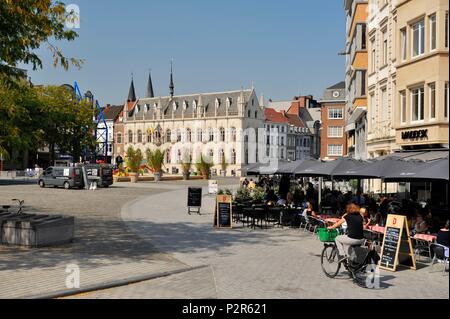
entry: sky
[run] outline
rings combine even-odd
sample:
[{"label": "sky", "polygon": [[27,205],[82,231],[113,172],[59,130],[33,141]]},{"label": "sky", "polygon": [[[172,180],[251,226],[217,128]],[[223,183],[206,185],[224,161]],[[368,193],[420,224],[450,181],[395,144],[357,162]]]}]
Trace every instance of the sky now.
[{"label": "sky", "polygon": [[169,87],[170,61],[174,60],[175,94],[218,92],[252,87],[252,82],[257,94],[273,100],[288,100],[297,95],[313,95],[319,99],[326,88],[345,79],[345,57],[337,55],[345,48],[345,17],[342,0],[164,0],[94,0],[71,0],[64,3],[78,5],[80,9],[81,24],[78,30],[79,37],[73,42],[52,42],[60,47],[66,56],[84,59],[85,63],[80,71],[73,67],[67,72],[62,67],[53,68],[50,52],[45,44],[37,51],[44,64],[44,69],[36,71],[26,66],[34,84],[60,84],[77,82],[82,92],[91,90],[101,105],[123,103],[127,97],[132,74],[133,74],[137,97],[145,97],[148,73],[151,68],[155,96],[168,96]]}]

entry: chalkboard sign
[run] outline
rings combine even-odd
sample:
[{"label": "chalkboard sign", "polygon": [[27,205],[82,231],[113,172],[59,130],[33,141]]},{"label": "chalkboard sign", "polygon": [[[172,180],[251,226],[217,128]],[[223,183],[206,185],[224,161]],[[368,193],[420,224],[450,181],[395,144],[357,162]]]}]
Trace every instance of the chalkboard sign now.
[{"label": "chalkboard sign", "polygon": [[214,227],[221,228],[232,228],[232,200],[231,196],[225,195],[220,195],[216,197],[216,207],[214,217]]},{"label": "chalkboard sign", "polygon": [[395,269],[395,265],[396,261],[397,253],[399,246],[400,233],[401,229],[391,227],[387,227],[385,231],[383,246],[383,253],[381,257],[380,266],[387,268]]},{"label": "chalkboard sign", "polygon": [[380,268],[392,271],[396,271],[397,266],[405,266],[416,270],[416,266],[408,227],[406,217],[398,215],[388,215],[384,236],[380,262]]},{"label": "chalkboard sign", "polygon": [[195,188],[191,187],[189,188],[188,189],[188,202],[187,204],[188,208],[188,212],[190,215],[193,208],[199,215],[200,213],[200,208],[202,204],[202,188]]}]

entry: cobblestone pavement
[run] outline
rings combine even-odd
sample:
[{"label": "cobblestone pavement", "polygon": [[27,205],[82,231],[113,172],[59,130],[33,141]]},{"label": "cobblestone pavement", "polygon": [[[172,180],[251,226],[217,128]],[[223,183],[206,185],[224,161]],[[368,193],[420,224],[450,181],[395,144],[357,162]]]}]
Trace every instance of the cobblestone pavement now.
[{"label": "cobblestone pavement", "polygon": [[[214,196],[203,195],[202,215],[188,215],[186,205],[187,189],[188,185],[206,185],[200,181],[159,184],[145,183],[135,185],[131,188],[114,188],[104,193],[107,210],[101,210],[91,207],[94,194],[86,193],[82,203],[72,202],[75,207],[68,206],[63,210],[87,219],[84,227],[89,234],[89,225],[114,223],[117,234],[113,237],[118,249],[106,248],[108,227],[100,234],[92,230],[93,236],[79,239],[84,246],[81,250],[90,252],[93,268],[103,262],[102,266],[117,265],[117,269],[112,269],[107,273],[122,270],[124,276],[129,266],[147,256],[152,260],[154,268],[208,265],[207,267],[124,286],[73,296],[75,298],[289,298],[449,298],[448,274],[442,275],[442,265],[436,266],[432,273],[428,267],[420,266],[418,271],[402,270],[395,273],[380,271],[380,289],[374,290],[360,288],[350,281],[345,273],[335,279],[328,279],[323,275],[320,265],[320,254],[322,246],[315,236],[293,229],[250,230],[246,228],[238,227],[231,230],[214,230],[212,226]],[[25,193],[30,199],[29,203],[36,203],[37,207],[50,209],[59,196],[52,198],[54,192],[67,192],[63,190],[45,189],[51,195],[48,199],[30,189],[31,194]],[[38,261],[28,261],[31,272],[43,273],[35,265],[53,257],[42,252]],[[0,255],[15,259],[17,265],[27,258],[15,258],[17,251]],[[121,222],[116,215],[122,202],[128,202],[121,209]],[[0,279],[5,273],[1,262],[0,267]],[[227,180],[219,183],[233,184],[237,180]],[[42,279],[35,284],[38,289],[42,289]],[[6,197],[0,187],[0,201]],[[18,267],[10,263],[8,270]],[[92,244],[91,241],[99,241],[98,245]],[[8,280],[10,286],[15,283]],[[11,198],[11,192],[6,198]]]},{"label": "cobblestone pavement", "polygon": [[[201,216],[187,214],[185,204],[187,189],[183,186],[174,186],[174,190],[141,199],[123,208],[122,217],[136,234],[151,241],[158,248],[173,255],[177,259],[192,266],[206,264],[211,265],[218,298],[444,298],[449,299],[449,285],[448,274],[442,275],[442,265],[436,266],[431,273],[429,267],[419,264],[419,270],[401,270],[394,273],[385,271],[379,273],[379,289],[371,290],[358,287],[349,278],[345,272],[336,279],[327,279],[322,272],[320,265],[320,253],[323,246],[316,237],[308,233],[293,229],[250,230],[242,227],[231,230],[213,230],[212,225],[213,197],[204,196]],[[145,298],[146,294],[139,295],[133,293],[133,289],[117,288],[109,291],[116,296]],[[183,285],[190,280],[191,288],[195,289],[197,281],[184,276]],[[147,282],[146,286],[151,297],[152,282]],[[163,282],[168,279],[160,280],[159,285]],[[95,293],[88,297],[96,297]],[[102,293],[103,298],[108,295]]]},{"label": "cobblestone pavement", "polygon": [[75,215],[75,240],[72,244],[58,247],[34,249],[0,246],[0,298],[22,298],[65,290],[66,266],[73,263],[80,267],[80,288],[135,276],[147,275],[186,268],[186,266],[169,255],[159,251],[148,241],[144,240],[128,229],[120,217],[120,210],[123,204],[149,194],[156,194],[164,191],[164,185],[158,188],[148,188],[143,184],[136,185],[125,184],[118,186],[94,191],[57,189],[51,188],[40,189],[37,185],[0,186],[0,203],[8,204],[12,198],[25,199],[25,212],[37,212],[49,214]]}]

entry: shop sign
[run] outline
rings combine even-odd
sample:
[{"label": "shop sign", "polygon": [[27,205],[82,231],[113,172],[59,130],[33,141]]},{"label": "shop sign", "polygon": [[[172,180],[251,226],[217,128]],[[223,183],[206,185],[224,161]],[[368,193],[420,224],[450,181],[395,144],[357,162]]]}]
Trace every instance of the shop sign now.
[{"label": "shop sign", "polygon": [[406,131],[401,133],[402,138],[403,140],[410,139],[419,139],[428,138],[428,130],[426,129],[424,130],[420,130]]}]

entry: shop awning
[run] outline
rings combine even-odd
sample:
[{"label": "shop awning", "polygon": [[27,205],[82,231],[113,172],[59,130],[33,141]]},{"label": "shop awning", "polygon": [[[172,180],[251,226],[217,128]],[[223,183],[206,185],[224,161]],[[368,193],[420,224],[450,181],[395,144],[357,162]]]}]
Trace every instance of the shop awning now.
[{"label": "shop awning", "polygon": [[299,161],[295,161],[284,163],[282,163],[279,168],[276,172],[278,174],[295,174],[295,172],[313,166],[320,162],[317,160],[297,160]]},{"label": "shop awning", "polygon": [[295,171],[296,175],[307,177],[333,177],[336,172],[340,172],[348,170],[359,167],[365,162],[349,158],[343,157],[332,161],[325,162],[321,162],[315,165]]},{"label": "shop awning", "polygon": [[[409,166],[409,168],[406,164],[404,169],[394,172],[388,172],[384,177],[385,182],[411,181],[416,181],[420,180],[425,181],[449,181],[449,159],[445,158],[432,161],[425,162],[418,165],[413,166]],[[406,163],[411,163],[411,161],[403,161]]]}]

